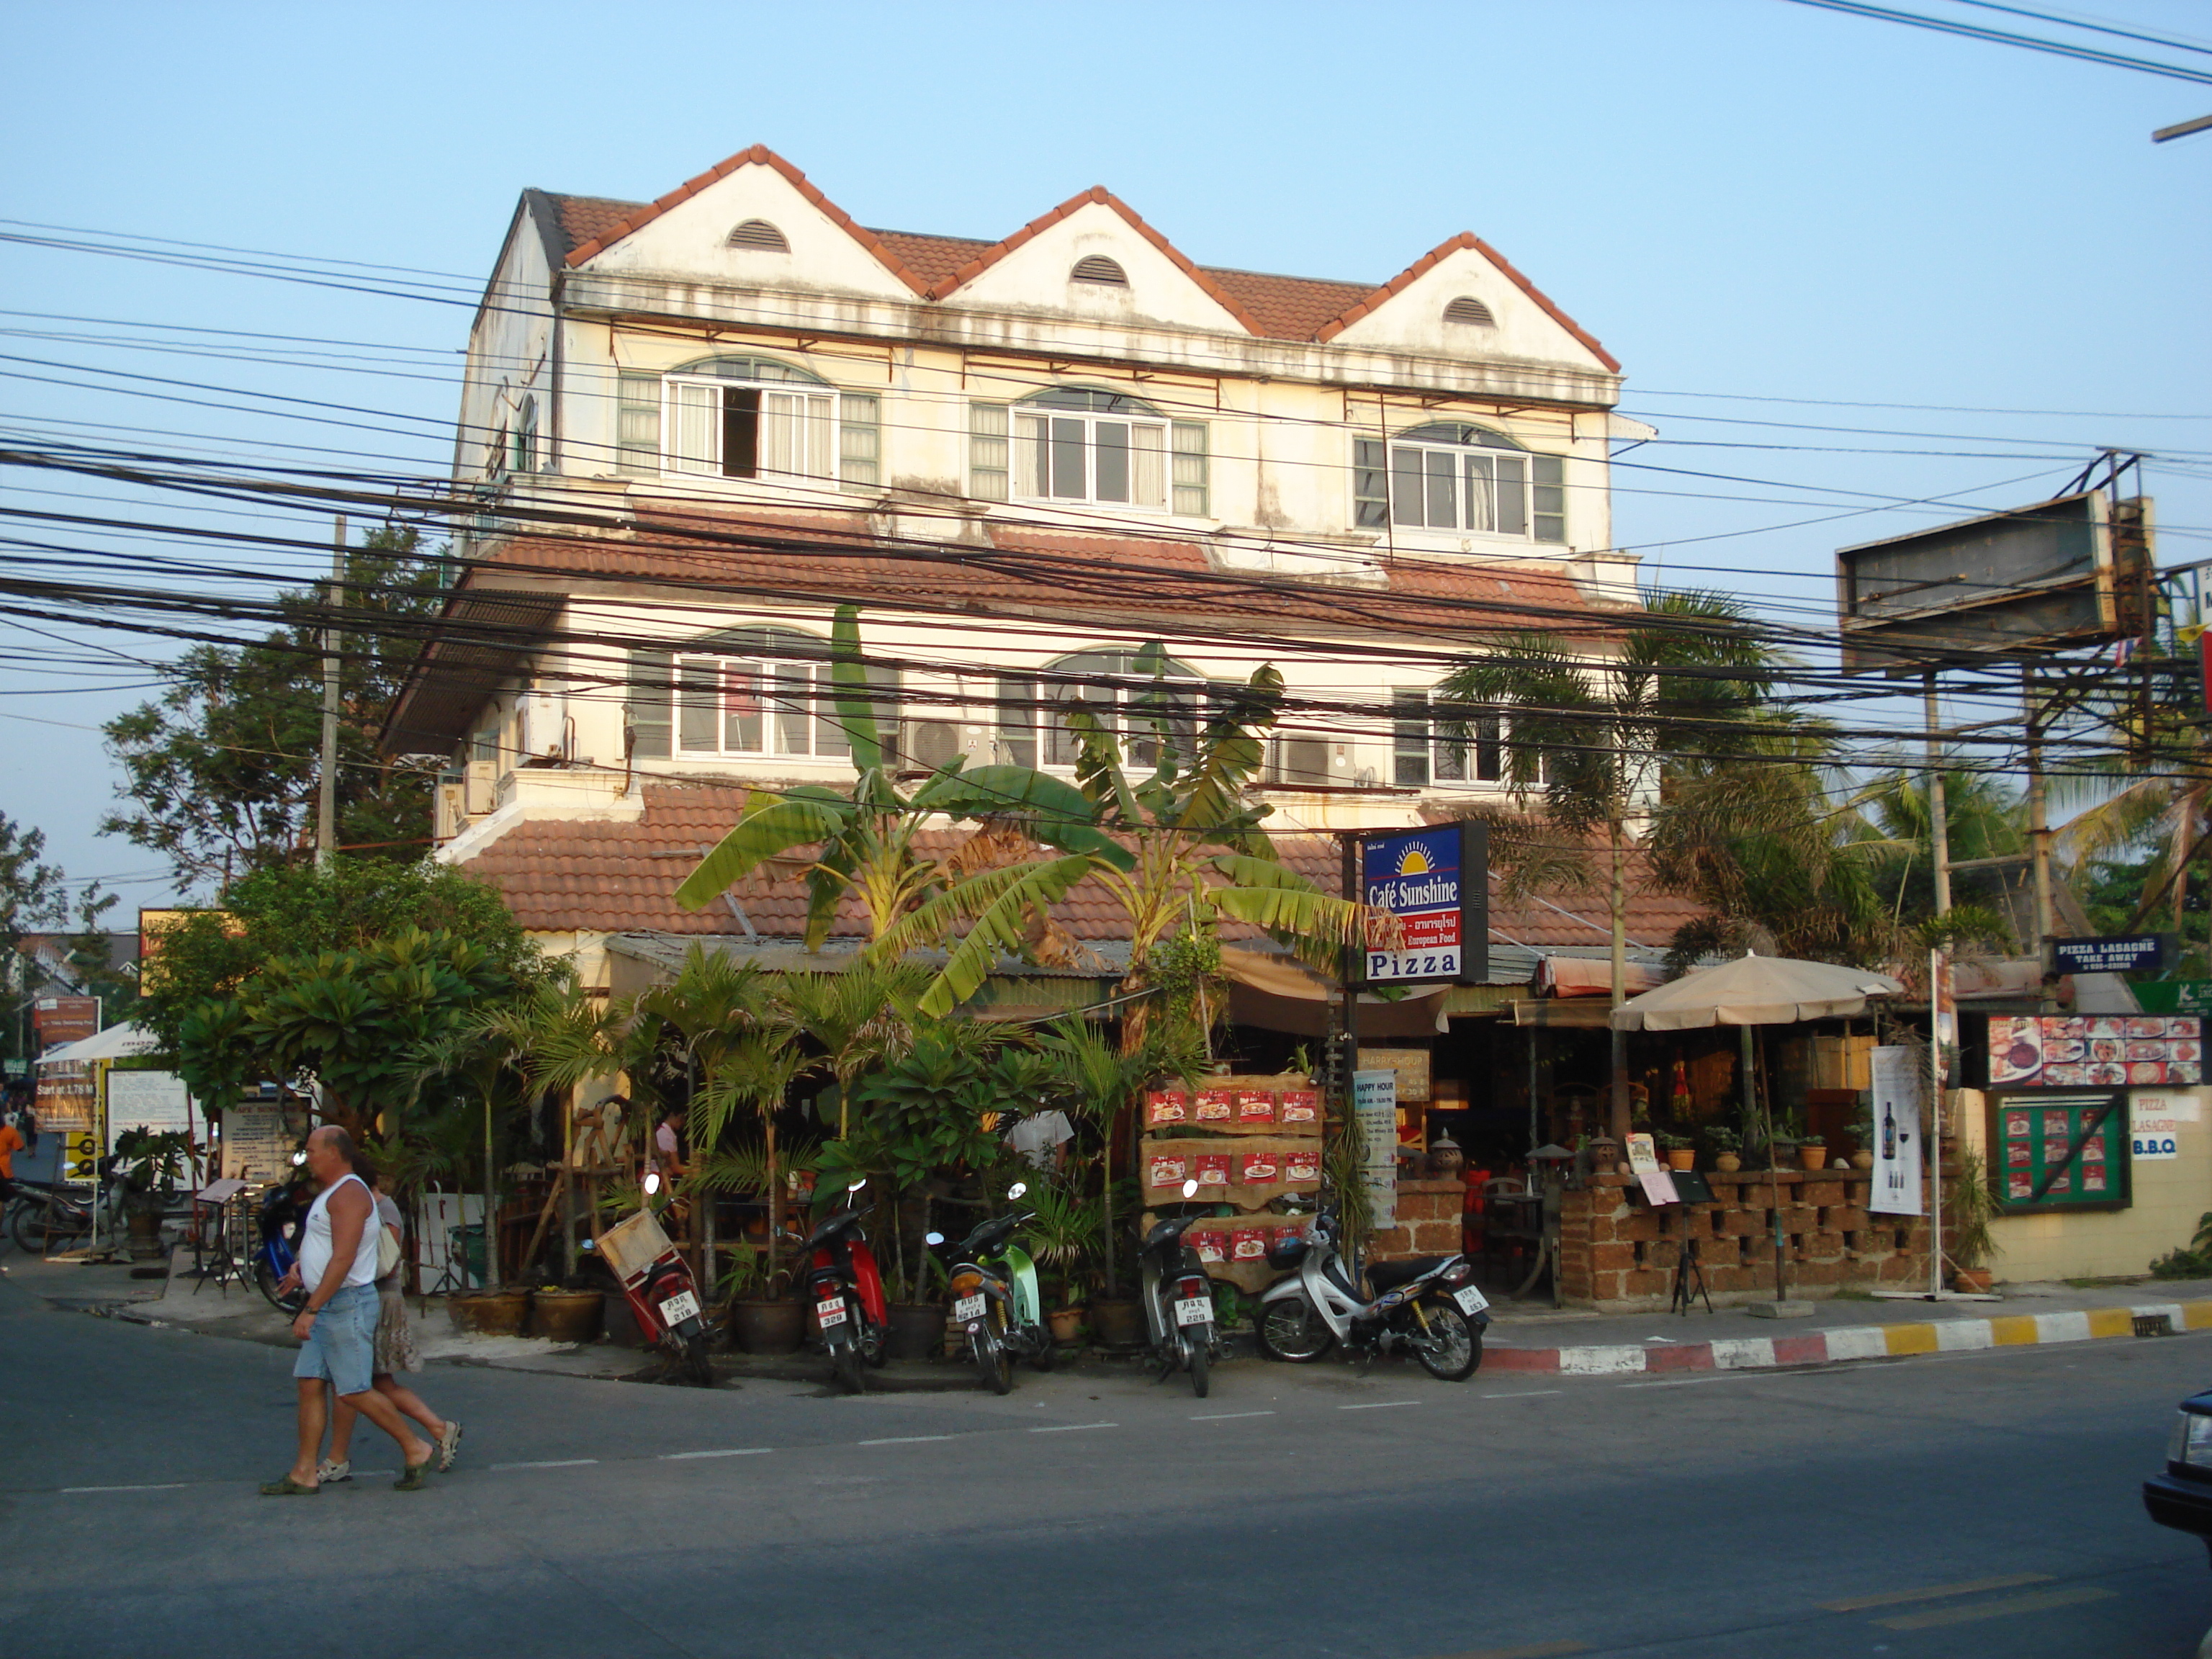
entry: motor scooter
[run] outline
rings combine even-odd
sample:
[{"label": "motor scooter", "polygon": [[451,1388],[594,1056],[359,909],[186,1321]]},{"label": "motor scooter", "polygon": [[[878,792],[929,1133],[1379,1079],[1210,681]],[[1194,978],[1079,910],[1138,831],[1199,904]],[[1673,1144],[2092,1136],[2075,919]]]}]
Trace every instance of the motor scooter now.
[{"label": "motor scooter", "polygon": [[[1043,1317],[1042,1296],[1036,1264],[1025,1251],[1008,1241],[1013,1229],[1036,1218],[1033,1212],[1017,1211],[981,1223],[957,1246],[948,1282],[953,1320],[963,1327],[982,1383],[1001,1396],[1011,1391],[1014,1357],[1028,1358],[1041,1370],[1050,1370],[1055,1356],[1054,1340]],[[1026,1182],[1015,1182],[1006,1194],[1009,1201],[1019,1200],[1027,1191]],[[933,1231],[925,1239],[933,1247],[944,1243],[945,1235]]]},{"label": "motor scooter", "polygon": [[[860,1226],[866,1211],[854,1204],[819,1223],[799,1249],[799,1293],[810,1301],[838,1384],[852,1394],[864,1391],[863,1364],[880,1368],[887,1359],[888,1307],[880,1272]],[[867,1184],[864,1176],[846,1188],[848,1199]]]},{"label": "motor scooter", "polygon": [[1267,1249],[1266,1260],[1287,1275],[1261,1293],[1255,1322],[1260,1348],[1269,1358],[1310,1364],[1340,1340],[1348,1352],[1364,1359],[1405,1346],[1434,1377],[1462,1382],[1480,1365],[1483,1331],[1490,1322],[1486,1299],[1472,1281],[1472,1267],[1462,1255],[1451,1255],[1371,1264],[1366,1273],[1372,1297],[1358,1291],[1336,1255],[1336,1217],[1324,1209],[1299,1234],[1279,1237]]},{"label": "motor scooter", "polygon": [[[1210,1364],[1219,1348],[1211,1286],[1197,1250],[1184,1240],[1184,1232],[1196,1217],[1158,1220],[1146,1234],[1139,1247],[1141,1299],[1154,1356],[1161,1364],[1160,1381],[1179,1369],[1188,1373],[1195,1397],[1205,1398],[1210,1390]],[[1182,1191],[1186,1200],[1194,1197],[1200,1188],[1194,1179],[1185,1182]]]},{"label": "motor scooter", "polygon": [[[708,1334],[696,1281],[690,1267],[666,1235],[649,1205],[624,1220],[596,1234],[591,1243],[614,1273],[641,1332],[665,1355],[672,1369],[702,1388],[714,1385]],[[647,1176],[646,1191],[648,1200],[661,1189],[658,1172]]]}]

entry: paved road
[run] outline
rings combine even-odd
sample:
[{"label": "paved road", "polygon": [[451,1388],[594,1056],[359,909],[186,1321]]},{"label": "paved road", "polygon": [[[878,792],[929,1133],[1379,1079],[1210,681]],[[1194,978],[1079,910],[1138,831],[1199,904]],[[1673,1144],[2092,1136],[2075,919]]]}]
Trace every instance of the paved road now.
[{"label": "paved road", "polygon": [[[706,1393],[440,1365],[424,1392],[468,1425],[464,1470],[413,1496],[368,1480],[307,1500],[261,1500],[252,1488],[289,1459],[289,1356],[266,1347],[54,1311],[0,1279],[0,1651],[15,1659],[270,1653],[641,1656],[1218,1656],[1404,1659],[1632,1654],[1778,1659],[1973,1654],[2183,1659],[2212,1617],[2212,1581],[2201,1546],[2148,1523],[2135,1486],[2157,1460],[2174,1400],[2208,1381],[2212,1336],[1947,1356],[1844,1370],[1627,1382],[1486,1376],[1455,1388],[1395,1368],[1225,1366],[1209,1400],[1111,1373],[1024,1378],[1006,1401],[969,1393],[841,1400],[774,1382]],[[365,1429],[361,1463],[396,1461]]]}]

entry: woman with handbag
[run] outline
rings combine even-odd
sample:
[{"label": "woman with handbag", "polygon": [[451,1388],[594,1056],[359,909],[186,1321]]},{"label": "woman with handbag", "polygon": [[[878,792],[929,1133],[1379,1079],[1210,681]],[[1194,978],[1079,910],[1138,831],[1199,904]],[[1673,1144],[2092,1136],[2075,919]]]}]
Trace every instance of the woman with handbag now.
[{"label": "woman with handbag", "polygon": [[[402,1245],[404,1214],[392,1199],[378,1189],[378,1174],[366,1158],[356,1157],[354,1170],[374,1194],[379,1225],[377,1275],[380,1310],[374,1337],[373,1388],[387,1397],[399,1412],[427,1430],[437,1448],[437,1469],[450,1473],[456,1458],[462,1430],[459,1422],[441,1419],[413,1390],[397,1381],[398,1371],[420,1372],[422,1363],[400,1285],[404,1264]],[[350,1480],[349,1447],[358,1413],[341,1398],[333,1403],[329,1453],[316,1472],[321,1485]]]}]

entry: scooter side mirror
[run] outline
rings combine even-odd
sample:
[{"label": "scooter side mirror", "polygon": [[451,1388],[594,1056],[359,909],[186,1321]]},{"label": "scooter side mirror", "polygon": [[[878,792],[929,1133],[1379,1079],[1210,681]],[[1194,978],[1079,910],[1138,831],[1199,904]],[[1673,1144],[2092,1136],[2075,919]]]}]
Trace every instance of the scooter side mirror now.
[{"label": "scooter side mirror", "polygon": [[863,1188],[867,1183],[867,1177],[861,1176],[850,1182],[845,1190],[849,1194],[856,1193]]},{"label": "scooter side mirror", "polygon": [[925,1243],[931,1247],[941,1246],[945,1241],[945,1237],[941,1232],[933,1231],[925,1234]]},{"label": "scooter side mirror", "polygon": [[307,1160],[307,1151],[303,1148],[295,1152],[291,1156],[290,1161],[293,1166],[297,1167],[303,1166]]},{"label": "scooter side mirror", "polygon": [[1182,1196],[1187,1200],[1193,1198],[1197,1194],[1200,1189],[1198,1182],[1194,1179],[1187,1179],[1182,1185]]},{"label": "scooter side mirror", "polygon": [[662,1188],[662,1179],[658,1170],[648,1172],[644,1178],[643,1189],[647,1197],[657,1195]]},{"label": "scooter side mirror", "polygon": [[1009,1201],[1020,1199],[1027,1191],[1027,1183],[1021,1182],[1017,1182],[1009,1188],[1006,1195]]}]

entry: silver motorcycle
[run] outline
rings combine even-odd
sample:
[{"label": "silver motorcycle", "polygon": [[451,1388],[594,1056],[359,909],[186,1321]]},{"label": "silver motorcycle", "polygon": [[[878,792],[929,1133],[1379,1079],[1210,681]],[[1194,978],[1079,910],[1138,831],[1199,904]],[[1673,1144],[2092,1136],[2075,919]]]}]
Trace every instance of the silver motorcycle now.
[{"label": "silver motorcycle", "polygon": [[1270,1245],[1266,1259],[1287,1274],[1261,1294],[1256,1318],[1258,1344],[1267,1357],[1291,1363],[1311,1363],[1340,1341],[1354,1358],[1368,1358],[1406,1347],[1434,1377],[1457,1382],[1470,1376],[1481,1363],[1483,1332],[1490,1322],[1487,1300],[1472,1282],[1473,1267],[1461,1254],[1371,1264],[1365,1275],[1371,1294],[1363,1294],[1350,1279],[1336,1252],[1336,1218],[1324,1210],[1299,1235],[1281,1237]]}]

